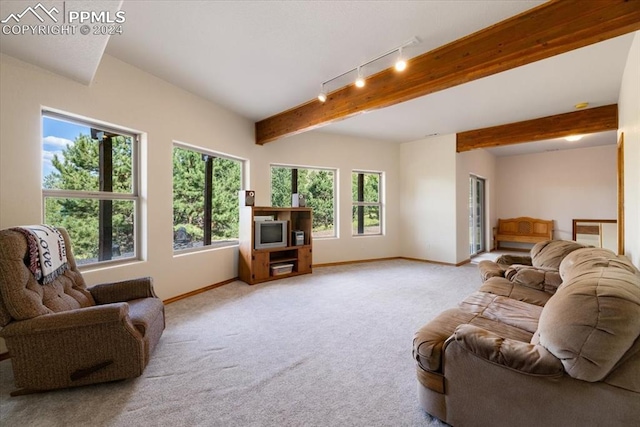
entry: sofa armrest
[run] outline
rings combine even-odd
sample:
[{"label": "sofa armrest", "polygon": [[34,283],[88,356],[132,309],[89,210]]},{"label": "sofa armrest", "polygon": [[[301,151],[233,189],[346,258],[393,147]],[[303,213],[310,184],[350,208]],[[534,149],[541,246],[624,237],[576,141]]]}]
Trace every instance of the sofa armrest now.
[{"label": "sofa armrest", "polygon": [[10,338],[16,336],[35,334],[50,333],[71,329],[76,329],[93,325],[122,322],[128,317],[129,311],[128,304],[123,303],[110,304],[83,308],[40,316],[30,319],[18,321],[14,321],[9,324],[0,331],[0,335],[4,338]]},{"label": "sofa armrest", "polygon": [[506,267],[489,260],[484,260],[479,262],[478,267],[483,282],[485,282],[489,279],[493,277],[504,277]]},{"label": "sofa armrest", "polygon": [[505,254],[498,257],[495,262],[502,265],[509,266],[514,264],[527,265],[532,265],[532,258],[529,256],[522,256]]},{"label": "sofa armrest", "polygon": [[110,283],[96,285],[88,289],[96,302],[96,304],[105,304],[129,301],[135,299],[151,297],[158,298],[154,291],[151,277],[140,278]]},{"label": "sofa armrest", "polygon": [[465,324],[457,327],[453,337],[460,346],[473,354],[492,363],[527,374],[541,376],[561,376],[564,371],[561,361],[541,346],[501,337],[489,331],[470,324]]}]

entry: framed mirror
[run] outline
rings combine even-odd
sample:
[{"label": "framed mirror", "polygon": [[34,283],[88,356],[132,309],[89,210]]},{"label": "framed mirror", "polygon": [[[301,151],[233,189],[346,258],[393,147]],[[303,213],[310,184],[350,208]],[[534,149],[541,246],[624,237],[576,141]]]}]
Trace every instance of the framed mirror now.
[{"label": "framed mirror", "polygon": [[579,243],[608,249],[618,254],[618,229],[617,220],[613,219],[573,219],[573,240]]}]

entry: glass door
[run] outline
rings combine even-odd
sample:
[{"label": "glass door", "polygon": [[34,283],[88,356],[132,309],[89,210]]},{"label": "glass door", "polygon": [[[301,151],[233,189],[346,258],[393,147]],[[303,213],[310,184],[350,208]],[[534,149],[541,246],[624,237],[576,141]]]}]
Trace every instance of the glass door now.
[{"label": "glass door", "polygon": [[469,182],[469,233],[470,255],[473,256],[485,251],[485,201],[485,180],[474,175],[470,175]]}]

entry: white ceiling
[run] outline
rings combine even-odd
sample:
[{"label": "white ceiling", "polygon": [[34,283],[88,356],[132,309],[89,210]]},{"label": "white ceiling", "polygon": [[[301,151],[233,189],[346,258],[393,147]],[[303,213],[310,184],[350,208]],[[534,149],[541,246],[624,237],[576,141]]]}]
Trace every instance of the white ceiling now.
[{"label": "white ceiling", "polygon": [[[75,36],[67,35],[42,35],[26,32],[25,34],[9,35],[1,34],[0,39],[0,52],[16,57],[22,60],[65,76],[85,84],[89,84],[95,75],[109,38],[109,35],[82,35],[78,32]],[[119,8],[122,1],[93,0],[77,1],[10,1],[2,0],[0,4],[0,20],[4,20],[10,16],[22,14],[29,7],[33,7],[18,20],[11,18],[5,23],[9,25],[40,25],[44,26],[65,25],[63,16],[71,7],[75,10],[103,10],[114,14]]]},{"label": "white ceiling", "polygon": [[[106,53],[256,121],[296,106],[316,97],[322,83],[416,36],[422,41],[404,51],[409,57],[418,55],[543,3],[539,1],[478,1],[468,0],[422,1],[141,1],[123,0],[121,8],[127,13],[122,35],[111,36],[106,47]],[[588,102],[593,107],[617,102],[623,69],[633,35],[627,35],[397,105],[325,126],[322,131],[354,135],[396,142],[416,140],[435,133],[445,134],[568,112],[579,102]],[[83,82],[91,81],[103,52],[100,38],[88,43],[88,37],[77,35],[61,40],[52,50],[46,37],[33,38],[28,44],[16,43],[17,37],[1,36],[0,51]],[[8,2],[2,1],[0,16],[5,17]],[[611,136],[598,139],[614,144],[616,135]],[[34,3],[21,1],[21,6]]]}]

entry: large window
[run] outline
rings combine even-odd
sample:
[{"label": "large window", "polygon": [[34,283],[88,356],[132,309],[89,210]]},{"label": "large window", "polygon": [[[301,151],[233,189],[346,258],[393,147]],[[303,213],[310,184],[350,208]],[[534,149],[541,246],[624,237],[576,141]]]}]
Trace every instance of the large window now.
[{"label": "large window", "polygon": [[271,201],[273,207],[290,207],[292,203],[292,194],[300,194],[304,196],[306,201],[306,206],[313,209],[312,235],[316,238],[329,237],[336,237],[335,224],[335,179],[336,171],[332,169],[321,169],[274,165],[271,169]]},{"label": "large window", "polygon": [[352,217],[352,231],[353,235],[371,235],[382,234],[382,205],[381,192],[382,174],[377,172],[372,172],[354,171],[352,174],[352,198],[353,202]]},{"label": "large window", "polygon": [[53,226],[66,228],[73,243],[73,252],[78,265],[137,258],[138,248],[137,228],[139,200],[138,196],[137,159],[138,135],[126,131],[72,118],[55,113],[44,111],[42,115],[43,142],[42,159],[42,182],[44,205],[44,222]]},{"label": "large window", "polygon": [[209,246],[224,246],[238,244],[239,209],[238,191],[242,189],[243,161],[219,154],[181,145],[175,145],[173,151],[173,251]]}]

